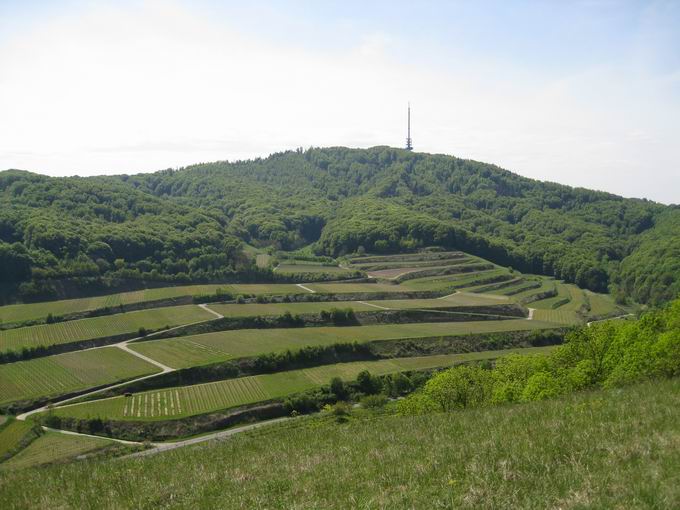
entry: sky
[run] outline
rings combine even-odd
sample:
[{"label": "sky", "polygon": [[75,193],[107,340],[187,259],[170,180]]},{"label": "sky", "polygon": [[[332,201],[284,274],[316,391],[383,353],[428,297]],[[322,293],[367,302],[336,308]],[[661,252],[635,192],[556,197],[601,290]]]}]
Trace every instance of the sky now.
[{"label": "sky", "polygon": [[422,1],[157,1],[0,0],[0,169],[16,168],[57,176],[147,172],[207,161],[248,159],[299,147],[405,145],[407,105],[411,101],[413,145],[416,151],[447,154],[491,163],[528,177],[670,203],[680,203],[680,1]]}]

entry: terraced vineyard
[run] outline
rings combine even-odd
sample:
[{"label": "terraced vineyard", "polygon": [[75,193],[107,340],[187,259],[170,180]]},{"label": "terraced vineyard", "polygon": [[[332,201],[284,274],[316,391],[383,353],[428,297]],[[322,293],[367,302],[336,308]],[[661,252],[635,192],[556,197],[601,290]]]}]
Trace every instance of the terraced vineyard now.
[{"label": "terraced vineyard", "polygon": [[18,351],[25,348],[63,344],[130,333],[136,333],[142,327],[148,330],[152,330],[216,318],[213,314],[195,305],[182,306],[159,308],[64,322],[4,330],[0,330],[0,352],[13,351]]},{"label": "terraced vineyard", "polygon": [[367,370],[376,375],[446,366],[467,361],[490,359],[516,352],[547,353],[552,347],[531,348],[407,358],[325,365],[307,369],[246,377],[210,383],[140,393],[129,397],[116,397],[62,407],[53,411],[58,417],[95,418],[136,421],[148,421],[174,419],[282,397],[326,384],[334,377],[340,377],[345,380],[354,380],[361,371]]},{"label": "terraced vineyard", "polygon": [[48,432],[32,442],[27,448],[0,465],[0,470],[13,470],[39,466],[55,462],[61,462],[88,453],[112,446],[113,441],[91,437],[66,435],[53,432]]},{"label": "terraced vineyard", "polygon": [[80,351],[13,363],[0,365],[0,405],[15,401],[55,396],[153,373],[161,371],[157,367],[116,347],[103,348]]},{"label": "terraced vineyard", "polygon": [[[349,258],[339,267],[286,259],[276,270],[285,273],[367,271],[373,278],[367,281],[288,283],[249,283],[190,285],[137,291],[90,298],[0,307],[3,323],[44,319],[48,314],[61,315],[126,304],[202,294],[228,293],[234,296],[277,296],[276,302],[218,303],[151,308],[139,311],[11,329],[0,330],[0,354],[24,349],[132,335],[142,327],[149,331],[215,319],[215,313],[229,318],[282,316],[285,312],[303,317],[304,327],[236,329],[189,335],[177,329],[178,337],[143,340],[49,356],[39,350],[28,354],[40,357],[25,361],[0,364],[0,407],[26,410],[32,401],[41,402],[74,393],[105,387],[139,377],[153,377],[162,370],[149,361],[174,369],[187,369],[232,360],[339,343],[407,340],[416,347],[419,340],[475,335],[461,341],[461,346],[489,333],[495,346],[515,345],[516,335],[505,343],[504,333],[550,330],[583,323],[590,316],[622,315],[611,299],[549,278],[518,273],[460,252],[427,252]],[[63,417],[152,422],[169,421],[282,398],[327,384],[334,376],[353,381],[363,369],[375,375],[448,366],[456,363],[495,358],[509,352],[549,352],[548,347],[448,354],[439,355],[332,364],[322,358],[309,360],[310,368],[250,376],[188,386],[166,387],[125,396],[97,399],[77,404],[57,404],[50,412]],[[2,465],[8,469],[48,463],[106,447],[111,443],[85,436],[75,437],[48,433]],[[376,313],[361,315],[353,325],[321,326],[311,316],[334,308]],[[24,430],[31,430],[29,422],[14,422],[0,429],[0,441],[15,445]],[[252,254],[262,267],[269,267],[270,257],[252,247]],[[396,310],[429,310],[429,314],[409,313],[409,323],[401,323],[406,314],[378,312]],[[200,328],[238,327],[237,322],[215,321]],[[534,309],[529,319],[510,316],[529,307]],[[435,314],[453,322],[426,322]],[[194,421],[184,421],[180,427],[193,427]],[[427,345],[437,353],[436,341]],[[415,292],[427,292],[426,297],[416,297]],[[154,424],[161,428],[180,425]]]},{"label": "terraced vineyard", "polygon": [[183,368],[271,352],[281,352],[289,349],[293,350],[312,345],[329,345],[342,342],[366,342],[378,340],[412,339],[462,335],[473,333],[484,333],[534,330],[539,329],[554,328],[555,324],[534,320],[513,319],[463,322],[419,323],[357,326],[269,329],[265,331],[257,329],[228,331],[168,339],[147,341],[131,344],[130,348],[138,352],[173,368]]}]

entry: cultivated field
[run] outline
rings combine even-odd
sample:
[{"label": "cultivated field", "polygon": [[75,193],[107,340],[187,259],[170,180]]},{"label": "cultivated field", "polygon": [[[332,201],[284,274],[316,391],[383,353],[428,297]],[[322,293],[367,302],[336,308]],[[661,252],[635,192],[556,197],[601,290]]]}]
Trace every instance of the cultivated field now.
[{"label": "cultivated field", "polygon": [[334,376],[347,381],[354,380],[361,371],[366,370],[375,375],[448,366],[458,363],[475,360],[491,359],[514,352],[523,353],[548,353],[553,347],[531,348],[444,355],[334,364],[299,370],[245,377],[209,383],[139,393],[129,397],[122,396],[56,408],[53,412],[60,417],[99,418],[117,420],[161,420],[174,419],[282,397],[329,383]]},{"label": "cultivated field", "polygon": [[157,367],[116,347],[106,347],[96,349],[86,350],[0,365],[0,405],[16,401],[63,395],[71,392],[154,373],[160,371]]},{"label": "cultivated field", "polygon": [[32,442],[29,446],[0,465],[0,469],[7,470],[14,470],[39,466],[55,462],[62,462],[87,453],[91,453],[97,450],[111,446],[113,442],[108,439],[67,435],[54,432],[48,432]]},{"label": "cultivated field", "polygon": [[460,322],[393,324],[358,326],[291,328],[235,330],[160,340],[154,340],[130,344],[130,348],[144,355],[174,368],[183,368],[272,352],[281,352],[289,349],[293,350],[308,346],[328,345],[344,342],[366,342],[378,340],[390,340],[410,338],[424,338],[470,334],[555,328],[555,324],[534,320],[513,319],[500,321],[496,320]]},{"label": "cultivated field", "polygon": [[173,307],[157,308],[145,310],[49,324],[5,330],[0,330],[0,352],[13,351],[18,351],[25,348],[63,344],[136,332],[142,327],[148,330],[157,330],[167,326],[171,327],[216,318],[213,314],[196,305],[186,305]]}]

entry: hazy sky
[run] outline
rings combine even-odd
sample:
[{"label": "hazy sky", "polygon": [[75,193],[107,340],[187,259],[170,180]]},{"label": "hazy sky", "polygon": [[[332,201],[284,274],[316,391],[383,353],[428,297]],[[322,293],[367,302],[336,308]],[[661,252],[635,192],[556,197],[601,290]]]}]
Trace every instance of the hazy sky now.
[{"label": "hazy sky", "polygon": [[680,203],[680,1],[636,2],[614,1],[458,2],[374,1],[212,1],[0,1],[0,169],[19,168],[54,175],[142,172],[206,161],[250,158],[300,146],[404,146],[406,133],[406,102],[411,100],[415,150],[442,153],[494,163],[526,176],[672,203]]}]

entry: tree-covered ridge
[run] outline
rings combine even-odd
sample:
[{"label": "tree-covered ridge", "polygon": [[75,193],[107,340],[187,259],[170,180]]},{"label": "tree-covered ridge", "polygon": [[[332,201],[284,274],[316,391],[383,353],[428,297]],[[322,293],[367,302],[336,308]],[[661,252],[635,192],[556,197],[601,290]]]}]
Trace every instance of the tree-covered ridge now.
[{"label": "tree-covered ridge", "polygon": [[208,211],[164,200],[138,190],[121,180],[102,177],[54,179],[25,172],[9,171],[0,174],[0,281],[11,282],[31,280],[38,281],[78,276],[96,276],[118,272],[122,276],[146,275],[152,279],[171,274],[180,279],[214,277],[235,272],[241,258],[238,238],[226,234],[224,219]]},{"label": "tree-covered ridge", "polygon": [[[60,277],[82,273],[104,274],[125,269],[166,278],[207,278],[247,270],[244,259],[239,258],[238,240],[289,250],[312,244],[316,252],[336,256],[362,248],[372,252],[390,252],[432,245],[461,249],[528,272],[547,274],[599,291],[614,285],[625,296],[650,303],[676,296],[680,273],[672,247],[680,235],[680,226],[668,207],[645,200],[626,199],[611,194],[527,179],[492,165],[447,156],[416,153],[384,147],[368,149],[331,148],[290,151],[250,161],[212,163],[131,176],[55,179],[17,171],[0,172],[0,252],[8,267],[20,266],[20,271],[3,271],[0,278],[18,279]],[[659,242],[670,243],[666,249],[649,248]],[[648,265],[651,254],[662,259]]]}]

